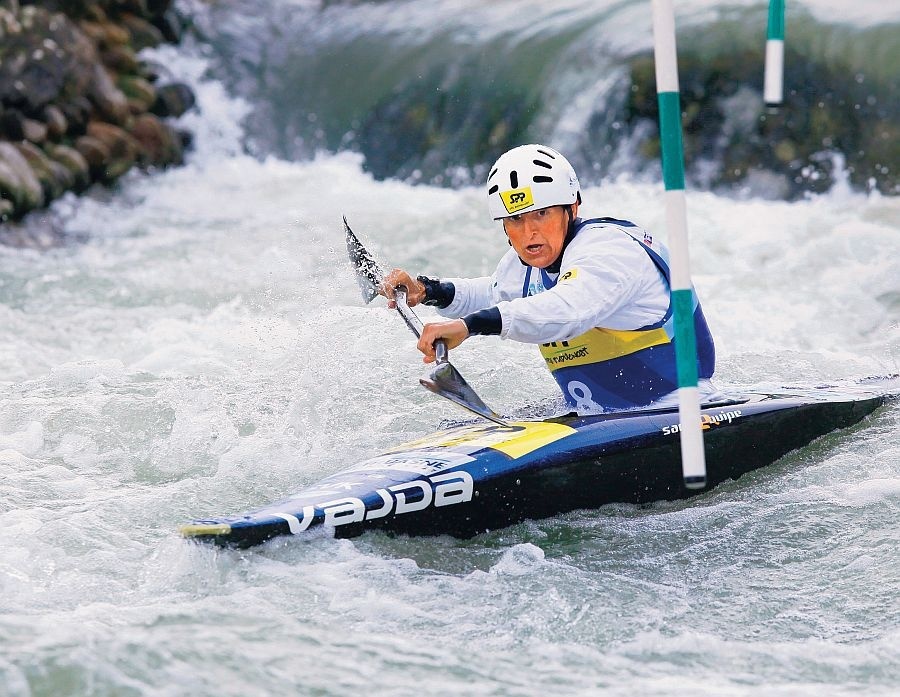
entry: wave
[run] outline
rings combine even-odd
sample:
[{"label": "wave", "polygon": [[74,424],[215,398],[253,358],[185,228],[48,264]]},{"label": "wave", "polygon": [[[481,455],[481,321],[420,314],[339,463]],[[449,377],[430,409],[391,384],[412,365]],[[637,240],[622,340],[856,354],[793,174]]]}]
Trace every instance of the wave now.
[{"label": "wave", "polygon": [[[443,0],[360,2],[221,0],[213,5],[187,5],[196,34],[210,47],[217,77],[254,106],[246,124],[250,151],[303,160],[320,151],[354,150],[363,154],[366,168],[377,177],[455,186],[481,180],[489,163],[510,146],[531,141],[549,142],[566,153],[589,183],[617,175],[659,176],[649,2],[572,0],[550,3],[521,0],[491,3]],[[688,175],[694,185],[790,197],[826,189],[835,182],[835,154],[841,154],[852,184],[890,194],[900,191],[894,164],[900,160],[900,107],[893,72],[900,59],[900,12],[864,2],[865,11],[844,18],[826,2],[788,8],[785,106],[777,113],[766,113],[761,99],[767,6],[757,2],[722,6],[709,0],[698,0],[678,7],[679,45]]]}]

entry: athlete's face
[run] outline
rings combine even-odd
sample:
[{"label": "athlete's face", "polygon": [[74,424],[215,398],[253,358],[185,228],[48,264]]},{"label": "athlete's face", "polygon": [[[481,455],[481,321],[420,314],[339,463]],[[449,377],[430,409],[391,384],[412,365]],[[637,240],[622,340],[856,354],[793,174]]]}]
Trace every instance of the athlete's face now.
[{"label": "athlete's face", "polygon": [[[512,246],[523,261],[532,266],[539,268],[550,266],[560,255],[568,229],[569,217],[566,211],[567,206],[554,206],[517,215],[503,219],[504,228]],[[578,203],[571,205],[573,219],[577,214]]]}]

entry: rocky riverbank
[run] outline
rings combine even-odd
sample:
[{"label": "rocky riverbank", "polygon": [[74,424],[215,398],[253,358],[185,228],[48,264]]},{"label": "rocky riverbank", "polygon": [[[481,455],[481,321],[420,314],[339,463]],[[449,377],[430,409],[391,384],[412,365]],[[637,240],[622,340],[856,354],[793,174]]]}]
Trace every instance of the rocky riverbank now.
[{"label": "rocky riverbank", "polygon": [[194,95],[188,86],[167,79],[165,68],[137,57],[141,49],[180,40],[181,26],[168,0],[48,0],[31,4],[12,2],[0,7],[0,231],[32,210],[43,208],[67,191],[81,192],[95,183],[109,185],[133,167],[152,168],[180,164],[191,136],[167,123],[167,117],[178,117],[194,105]]}]

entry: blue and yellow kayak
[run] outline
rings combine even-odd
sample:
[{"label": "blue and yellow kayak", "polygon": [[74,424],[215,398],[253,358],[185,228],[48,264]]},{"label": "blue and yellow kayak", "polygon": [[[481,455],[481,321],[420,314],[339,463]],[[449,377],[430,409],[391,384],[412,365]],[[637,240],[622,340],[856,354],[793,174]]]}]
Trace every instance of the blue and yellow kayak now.
[{"label": "blue and yellow kayak", "polygon": [[[367,459],[277,503],[241,515],[197,520],[179,528],[186,538],[242,547],[252,546],[282,535],[302,535],[322,527],[339,537],[351,537],[373,529],[413,535],[447,534],[463,538],[530,519],[617,502],[640,503],[684,498],[699,493],[685,487],[681,475],[678,409],[621,412],[590,416],[569,415],[540,421],[513,422],[507,427],[491,423],[471,423],[435,433]],[[883,405],[889,396],[900,394],[900,381],[896,377],[873,379],[858,387],[817,389],[787,394],[752,394],[706,406],[702,410],[709,487],[764,466],[834,430],[852,426]]]}]

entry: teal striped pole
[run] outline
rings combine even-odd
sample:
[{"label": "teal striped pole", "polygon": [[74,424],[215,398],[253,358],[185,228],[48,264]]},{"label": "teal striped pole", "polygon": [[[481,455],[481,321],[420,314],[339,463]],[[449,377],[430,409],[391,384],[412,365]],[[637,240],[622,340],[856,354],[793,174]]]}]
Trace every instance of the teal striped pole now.
[{"label": "teal striped pole", "polygon": [[703,488],[706,483],[706,468],[698,388],[697,353],[693,314],[694,310],[688,247],[681,117],[674,16],[672,0],[653,0],[654,55],[660,118],[660,131],[666,210],[666,225],[671,257],[671,280],[674,314],[679,403],[680,435],[683,479],[687,488]]},{"label": "teal striped pole", "polygon": [[783,101],[784,34],[785,30],[785,5],[784,0],[770,0],[769,4],[764,81],[764,101],[767,106],[779,106]]}]

